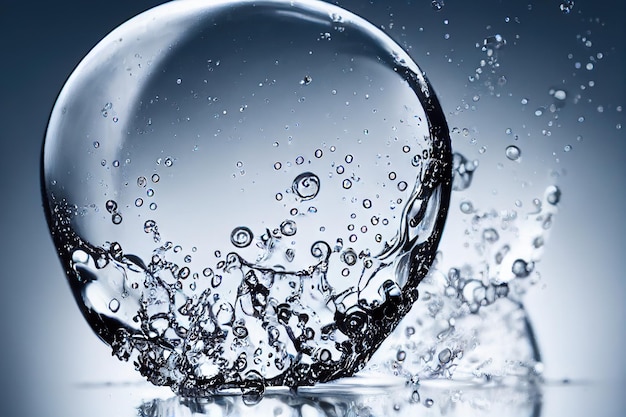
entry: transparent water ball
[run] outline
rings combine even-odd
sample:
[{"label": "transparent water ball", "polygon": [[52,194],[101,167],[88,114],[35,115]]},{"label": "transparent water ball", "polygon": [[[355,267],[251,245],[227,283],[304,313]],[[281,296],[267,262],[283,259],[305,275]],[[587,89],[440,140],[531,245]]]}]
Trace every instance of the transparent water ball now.
[{"label": "transparent water ball", "polygon": [[135,17],[109,34],[79,63],[59,95],[49,121],[43,153],[43,186],[50,229],[76,300],[91,327],[122,361],[131,359],[147,380],[185,395],[208,395],[229,388],[241,389],[252,399],[268,385],[301,386],[351,375],[359,370],[418,298],[417,286],[433,262],[449,203],[452,162],[448,129],[440,105],[418,66],[397,44],[368,22],[338,7],[315,1],[188,1],[167,3]]}]

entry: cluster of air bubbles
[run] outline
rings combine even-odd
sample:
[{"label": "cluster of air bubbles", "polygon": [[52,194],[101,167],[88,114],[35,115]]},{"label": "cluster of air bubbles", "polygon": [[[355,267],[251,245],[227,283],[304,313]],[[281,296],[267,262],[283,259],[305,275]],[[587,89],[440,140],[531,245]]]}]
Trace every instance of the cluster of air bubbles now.
[{"label": "cluster of air bubbles", "polygon": [[565,0],[560,3],[559,8],[564,14],[568,14],[571,13],[574,7],[574,0]]},{"label": "cluster of air bubbles", "polygon": [[484,38],[482,48],[483,52],[487,52],[489,55],[489,51],[500,49],[506,45],[507,43],[506,39],[500,34],[497,34]]},{"label": "cluster of air bubbles", "polygon": [[444,6],[445,5],[444,0],[432,0],[431,2],[431,6],[433,10],[438,11],[442,10]]}]

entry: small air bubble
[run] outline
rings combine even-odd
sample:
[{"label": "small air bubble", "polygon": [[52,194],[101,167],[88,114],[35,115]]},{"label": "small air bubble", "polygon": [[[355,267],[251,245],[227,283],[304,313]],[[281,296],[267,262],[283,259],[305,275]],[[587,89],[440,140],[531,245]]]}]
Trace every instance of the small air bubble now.
[{"label": "small air bubble", "polygon": [[460,208],[461,212],[465,214],[469,214],[473,212],[474,210],[473,205],[471,202],[467,201],[464,201],[460,203]]},{"label": "small air bubble", "polygon": [[444,1],[442,0],[432,0],[431,2],[431,6],[433,10],[438,11],[442,10],[442,9],[444,6]]}]

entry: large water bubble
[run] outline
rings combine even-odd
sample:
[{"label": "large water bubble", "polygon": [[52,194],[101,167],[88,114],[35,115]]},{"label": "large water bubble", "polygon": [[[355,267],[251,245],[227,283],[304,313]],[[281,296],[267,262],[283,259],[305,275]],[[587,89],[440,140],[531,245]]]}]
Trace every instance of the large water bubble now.
[{"label": "large water bubble", "polygon": [[77,67],[61,92],[49,121],[43,157],[43,185],[51,232],[78,304],[91,326],[121,360],[132,359],[146,379],[186,395],[207,395],[226,388],[242,388],[251,403],[270,385],[302,386],[353,374],[361,368],[418,298],[417,287],[433,262],[448,207],[452,173],[452,160],[448,132],[441,108],[422,72],[403,50],[379,30],[349,12],[318,1],[177,1],[155,8],[125,23],[100,42]]}]

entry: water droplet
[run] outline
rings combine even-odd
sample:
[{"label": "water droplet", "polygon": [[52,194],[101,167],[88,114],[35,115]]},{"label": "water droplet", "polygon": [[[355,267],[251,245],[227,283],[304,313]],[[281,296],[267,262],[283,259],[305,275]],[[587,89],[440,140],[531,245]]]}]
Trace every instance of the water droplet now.
[{"label": "water droplet", "polygon": [[105,205],[106,209],[109,213],[115,213],[117,210],[117,203],[113,200],[108,200]]},{"label": "water droplet", "polygon": [[556,100],[561,101],[562,101],[566,100],[567,96],[567,94],[564,90],[560,89],[555,91],[554,90],[553,96]]},{"label": "water droplet", "polygon": [[512,271],[515,276],[519,278],[523,278],[528,277],[534,268],[534,265],[528,263],[522,259],[518,259],[514,261],[512,267]]},{"label": "water droplet", "polygon": [[460,204],[460,210],[465,214],[469,214],[473,213],[474,209],[473,205],[471,202],[467,201],[462,201]]},{"label": "water droplet", "polygon": [[294,193],[304,201],[309,200],[314,198],[318,195],[320,188],[320,181],[318,176],[313,173],[309,172],[305,172],[298,175],[294,180],[292,184],[292,189]]},{"label": "water droplet", "polygon": [[497,231],[493,228],[488,228],[483,231],[483,240],[489,243],[494,243],[499,239],[499,235]]},{"label": "water droplet", "polygon": [[444,0],[432,0],[431,3],[432,10],[439,11],[444,7]]},{"label": "water droplet", "polygon": [[521,151],[518,147],[514,145],[509,145],[505,150],[505,154],[508,159],[512,161],[516,161],[520,159],[521,155]]},{"label": "water droplet", "polygon": [[112,298],[114,299],[111,299],[108,306],[111,312],[116,313],[119,311],[120,306],[120,302],[116,298]]},{"label": "water droplet", "polygon": [[563,1],[562,1],[559,7],[562,13],[563,12],[565,14],[570,14],[574,7],[574,1],[572,0],[565,0]]},{"label": "water droplet", "polygon": [[557,186],[551,185],[553,186],[549,186],[546,190],[546,200],[549,204],[553,205],[557,205],[560,201],[561,197],[561,191]]},{"label": "water droplet", "polygon": [[286,220],[281,223],[280,228],[281,233],[286,236],[292,236],[296,234],[297,229],[296,222],[292,220]]},{"label": "water droplet", "polygon": [[251,244],[253,237],[252,231],[248,228],[244,226],[239,226],[234,229],[231,233],[231,243],[235,246],[239,248],[243,248],[248,246]]},{"label": "water droplet", "polygon": [[447,364],[452,358],[452,353],[449,348],[444,348],[438,355],[438,360],[443,364]]}]

